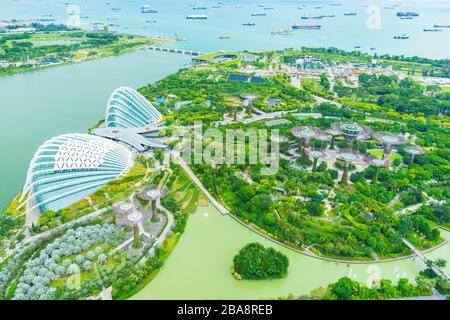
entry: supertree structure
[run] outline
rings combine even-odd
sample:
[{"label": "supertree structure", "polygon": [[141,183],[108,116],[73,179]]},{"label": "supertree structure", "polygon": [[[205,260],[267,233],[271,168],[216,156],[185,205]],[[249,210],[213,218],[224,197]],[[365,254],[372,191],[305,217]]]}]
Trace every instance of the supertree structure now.
[{"label": "supertree structure", "polygon": [[309,147],[311,139],[316,138],[327,135],[320,129],[315,127],[305,126],[297,126],[292,129],[292,132],[293,136],[302,139],[304,147]]},{"label": "supertree structure", "polygon": [[318,150],[313,150],[306,153],[313,158],[313,166],[312,171],[315,172],[317,168],[318,160],[320,158],[325,155],[324,154],[324,153]]},{"label": "supertree structure", "polygon": [[348,185],[348,177],[351,164],[357,160],[364,160],[363,156],[359,153],[352,152],[351,150],[343,150],[339,152],[339,158],[344,161],[343,175],[342,175],[341,179],[340,184],[344,185]]},{"label": "supertree structure", "polygon": [[139,212],[136,211],[131,213],[127,216],[127,220],[131,223],[133,227],[134,241],[135,243],[139,243],[140,242],[139,235],[139,229],[138,225],[142,218],[142,214]]},{"label": "supertree structure", "polygon": [[373,158],[368,161],[368,162],[376,168],[372,177],[372,184],[376,184],[378,179],[379,169],[380,167],[384,167],[385,166],[385,162],[383,160],[376,157]]},{"label": "supertree structure", "polygon": [[139,236],[140,234],[139,227],[139,223],[143,223],[149,219],[150,219],[151,215],[139,212],[135,204],[128,202],[122,201],[114,204],[111,208],[119,214],[117,220],[118,224],[130,226],[133,228],[134,242],[139,245],[140,242]]},{"label": "supertree structure", "polygon": [[340,131],[337,130],[332,128],[330,128],[325,131],[331,136],[330,145],[329,149],[332,150],[334,150],[334,143],[335,137],[340,135]]},{"label": "supertree structure", "polygon": [[410,154],[411,155],[410,159],[410,163],[411,165],[414,161],[415,156],[419,155],[423,155],[425,152],[421,147],[415,146],[408,146],[404,148],[404,151]]},{"label": "supertree structure", "polygon": [[390,154],[393,146],[397,145],[401,145],[405,143],[407,141],[405,137],[399,134],[392,133],[388,132],[377,132],[372,135],[383,144],[383,160],[389,159]]},{"label": "supertree structure", "polygon": [[158,201],[166,196],[168,192],[165,187],[163,190],[159,190],[156,185],[155,185],[145,190],[143,190],[139,193],[139,197],[144,200],[149,201],[151,204],[151,220],[153,221],[157,221],[158,215],[157,203]]},{"label": "supertree structure", "polygon": [[352,149],[352,147],[355,141],[366,139],[371,133],[371,129],[366,126],[359,124],[355,122],[351,123],[352,122],[337,122],[332,124],[331,129],[337,132],[345,138],[347,147],[348,149]]}]

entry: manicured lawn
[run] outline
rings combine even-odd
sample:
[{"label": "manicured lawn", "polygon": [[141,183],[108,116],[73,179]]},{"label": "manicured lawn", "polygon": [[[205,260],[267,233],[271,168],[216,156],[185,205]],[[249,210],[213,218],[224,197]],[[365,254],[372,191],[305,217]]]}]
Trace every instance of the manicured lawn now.
[{"label": "manicured lawn", "polygon": [[[373,150],[368,150],[368,153],[379,158],[381,158],[383,154],[383,150],[377,149],[371,149]],[[392,162],[396,159],[402,160],[402,158],[398,153],[392,152],[391,151],[390,160]]]}]

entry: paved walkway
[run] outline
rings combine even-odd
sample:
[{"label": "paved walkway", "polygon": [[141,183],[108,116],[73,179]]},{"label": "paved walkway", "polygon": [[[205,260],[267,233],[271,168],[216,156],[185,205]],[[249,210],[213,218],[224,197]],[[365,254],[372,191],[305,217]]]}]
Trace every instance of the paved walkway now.
[{"label": "paved walkway", "polygon": [[183,159],[175,155],[174,154],[175,159],[181,166],[188,175],[192,180],[208,199],[219,211],[222,214],[229,214],[229,211],[213,197],[210,193],[203,185],[190,168]]},{"label": "paved walkway", "polygon": [[[402,238],[403,243],[409,247],[422,261],[426,264],[428,260],[422,253],[421,251],[417,249],[414,245],[404,238]],[[449,278],[447,276],[441,269],[436,266],[432,266],[432,270],[448,282],[449,280]]]}]

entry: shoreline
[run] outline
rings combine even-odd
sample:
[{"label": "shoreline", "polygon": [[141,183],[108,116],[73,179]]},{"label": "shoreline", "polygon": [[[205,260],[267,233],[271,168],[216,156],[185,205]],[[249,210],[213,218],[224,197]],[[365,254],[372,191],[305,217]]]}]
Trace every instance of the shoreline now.
[{"label": "shoreline", "polygon": [[[81,64],[86,62],[99,60],[115,56],[121,56],[121,55],[138,51],[145,49],[146,45],[147,46],[151,44],[147,44],[142,44],[138,46],[130,48],[125,49],[116,54],[114,53],[114,49],[110,52],[108,52],[98,57],[87,57],[81,60],[65,62],[53,64],[45,66],[41,66],[25,69],[16,68],[13,72],[3,73],[0,72],[0,80],[4,77],[13,76],[19,74],[29,73],[42,71],[57,67],[66,66],[77,64]],[[155,42],[151,45],[159,45],[175,41],[175,40],[168,37],[151,37],[144,37]],[[138,36],[137,34],[132,36]]]}]

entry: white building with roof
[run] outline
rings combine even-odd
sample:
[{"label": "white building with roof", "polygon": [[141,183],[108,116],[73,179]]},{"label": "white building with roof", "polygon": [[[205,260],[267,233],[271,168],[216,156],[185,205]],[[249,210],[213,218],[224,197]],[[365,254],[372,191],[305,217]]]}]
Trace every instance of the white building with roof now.
[{"label": "white building with roof", "polygon": [[95,129],[92,133],[95,135],[123,142],[131,146],[140,152],[144,151],[147,148],[166,148],[166,146],[155,139],[158,134],[160,129],[158,126],[162,120],[162,116],[156,108],[142,95],[134,89],[127,87],[120,87],[112,93],[107,103],[105,121],[105,127]]},{"label": "white building with roof", "polygon": [[40,213],[50,210],[58,210],[68,206],[84,198],[94,192],[107,183],[121,175],[130,168],[133,162],[132,152],[122,145],[107,139],[86,134],[65,134],[50,139],[40,146],[30,163],[26,179],[20,200],[20,207],[26,205],[27,219],[27,225],[35,224]]}]

